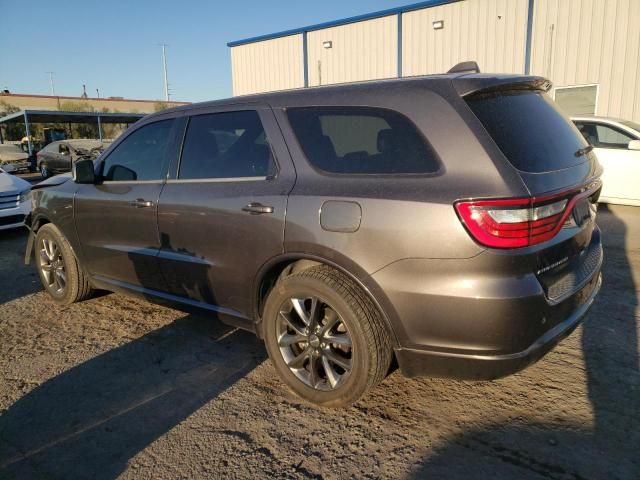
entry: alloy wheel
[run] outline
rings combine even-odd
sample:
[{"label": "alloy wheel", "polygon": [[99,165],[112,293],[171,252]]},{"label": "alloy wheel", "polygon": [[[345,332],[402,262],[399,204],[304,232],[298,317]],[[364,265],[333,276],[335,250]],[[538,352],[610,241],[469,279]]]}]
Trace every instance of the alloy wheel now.
[{"label": "alloy wheel", "polygon": [[66,278],[66,274],[64,262],[61,251],[54,240],[46,237],[41,240],[39,254],[39,266],[48,288],[58,294],[63,293],[67,283]]},{"label": "alloy wheel", "polygon": [[290,298],[282,304],[276,324],[278,347],[287,366],[294,375],[308,386],[317,390],[326,391],[334,390],[342,385],[351,373],[353,357],[352,340],[344,321],[336,311],[326,302],[315,296]]}]

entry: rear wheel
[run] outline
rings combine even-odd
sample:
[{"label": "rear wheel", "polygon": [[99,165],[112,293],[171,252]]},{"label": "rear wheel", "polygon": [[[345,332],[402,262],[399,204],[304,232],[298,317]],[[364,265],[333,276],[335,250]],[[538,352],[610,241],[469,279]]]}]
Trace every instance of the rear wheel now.
[{"label": "rear wheel", "polygon": [[360,288],[345,275],[327,266],[317,266],[280,279],[270,293],[266,303],[263,318],[263,334],[269,355],[278,373],[293,391],[306,400],[321,406],[342,407],[355,402],[384,378],[389,369],[392,353],[390,338],[378,310]]},{"label": "rear wheel", "polygon": [[55,301],[62,305],[68,305],[89,298],[93,293],[87,277],[82,271],[68,242],[57,227],[52,224],[46,224],[39,229],[36,236],[36,261],[39,275],[44,288]]},{"label": "rear wheel", "polygon": [[50,177],[52,175],[50,170],[49,169],[46,164],[41,164],[39,168],[41,176],[45,179]]}]

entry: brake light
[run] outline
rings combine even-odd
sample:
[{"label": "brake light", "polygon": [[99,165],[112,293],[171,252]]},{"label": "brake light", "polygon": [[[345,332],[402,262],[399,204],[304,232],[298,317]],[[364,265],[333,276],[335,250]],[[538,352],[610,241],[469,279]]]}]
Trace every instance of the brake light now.
[{"label": "brake light", "polygon": [[463,223],[477,242],[488,247],[499,248],[519,248],[538,244],[553,238],[562,227],[574,206],[577,200],[593,194],[593,188],[581,193],[579,191],[565,192],[556,195],[541,197],[492,200],[462,201],[456,203],[455,208]]}]

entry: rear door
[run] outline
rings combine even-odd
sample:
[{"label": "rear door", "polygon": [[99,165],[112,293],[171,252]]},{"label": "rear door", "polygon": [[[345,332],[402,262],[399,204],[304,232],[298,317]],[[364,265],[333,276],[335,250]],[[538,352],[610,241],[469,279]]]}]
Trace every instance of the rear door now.
[{"label": "rear door", "polygon": [[145,124],[132,131],[107,154],[97,167],[102,181],[95,185],[81,185],[76,194],[74,210],[77,231],[85,260],[84,264],[90,274],[107,283],[128,287],[136,286],[154,290],[165,290],[156,259],[160,244],[157,226],[157,204],[166,176],[171,155],[175,155],[175,133],[178,120],[171,118]]},{"label": "rear door", "polygon": [[640,156],[640,151],[628,150],[629,142],[637,139],[630,134],[611,125],[596,122],[576,121],[576,125],[586,139],[594,146],[597,157],[603,168],[603,187],[601,197],[605,200],[623,203],[627,201],[640,201]]},{"label": "rear door", "polygon": [[57,152],[58,147],[54,144],[49,144],[37,153],[38,162],[38,166],[41,164],[47,165],[50,169],[55,167],[52,166],[54,162],[54,153]]},{"label": "rear door", "polygon": [[170,293],[216,311],[229,314],[240,320],[252,317],[255,275],[262,265],[271,258],[283,252],[284,226],[288,195],[295,181],[293,166],[272,111],[267,106],[253,105],[222,109],[216,108],[199,110],[190,115],[184,136],[181,157],[161,194],[158,212],[158,222],[161,241],[159,262]]}]

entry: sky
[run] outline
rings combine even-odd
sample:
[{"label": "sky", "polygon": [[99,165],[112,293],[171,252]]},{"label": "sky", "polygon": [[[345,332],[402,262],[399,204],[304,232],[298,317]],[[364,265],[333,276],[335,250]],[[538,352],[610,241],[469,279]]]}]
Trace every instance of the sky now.
[{"label": "sky", "polygon": [[29,1],[0,0],[0,89],[8,89],[13,93],[51,95],[48,71],[54,71],[55,95],[79,96],[85,83],[89,97],[95,96],[98,88],[102,97],[113,96],[144,99],[164,99],[161,43],[167,43],[168,74],[172,100],[196,102],[232,96],[229,41],[237,40],[409,4],[413,0],[326,0],[237,1],[93,0]]}]

